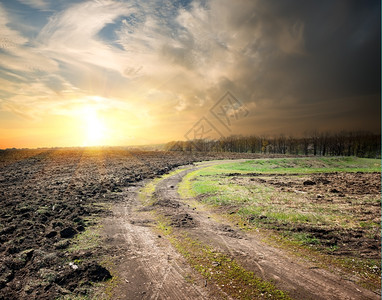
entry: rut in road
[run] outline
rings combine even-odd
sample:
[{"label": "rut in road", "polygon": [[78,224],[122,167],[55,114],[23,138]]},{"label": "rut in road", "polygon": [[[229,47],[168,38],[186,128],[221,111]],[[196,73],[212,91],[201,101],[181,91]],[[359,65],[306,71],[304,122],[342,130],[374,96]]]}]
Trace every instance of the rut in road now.
[{"label": "rut in road", "polygon": [[[287,292],[292,298],[299,299],[380,299],[378,295],[338,276],[326,270],[317,268],[310,263],[291,257],[285,251],[272,247],[261,241],[262,237],[253,232],[243,232],[231,226],[222,219],[218,219],[209,211],[196,209],[187,204],[187,200],[181,199],[176,187],[185,175],[200,168],[204,168],[220,161],[207,163],[192,167],[159,181],[155,188],[155,198],[154,209],[166,214],[173,222],[173,226],[219,251],[225,253],[236,260],[245,268],[266,280],[274,282],[277,288]],[[149,212],[151,208],[143,206],[136,196],[132,196],[124,203],[114,209],[116,217],[110,219],[106,222],[105,230],[112,239],[116,246],[126,248],[125,257],[119,257],[120,261],[118,271],[128,282],[121,283],[116,294],[128,296],[120,299],[219,299],[222,294],[218,287],[204,284],[204,280],[189,267],[183,257],[162,237],[158,237],[158,233],[152,228],[155,222]],[[193,282],[186,280],[191,273],[193,277]],[[129,194],[137,194],[137,189]]]},{"label": "rut in road", "polygon": [[204,286],[204,280],[197,278],[199,284],[191,283],[187,280],[193,272],[184,259],[171,245],[167,240],[163,238],[153,229],[154,222],[151,215],[137,198],[139,186],[129,190],[129,195],[123,203],[118,203],[113,209],[113,216],[105,219],[103,223],[104,233],[114,251],[109,254],[113,262],[113,275],[117,276],[117,284],[108,296],[112,299],[190,299],[213,299]]}]

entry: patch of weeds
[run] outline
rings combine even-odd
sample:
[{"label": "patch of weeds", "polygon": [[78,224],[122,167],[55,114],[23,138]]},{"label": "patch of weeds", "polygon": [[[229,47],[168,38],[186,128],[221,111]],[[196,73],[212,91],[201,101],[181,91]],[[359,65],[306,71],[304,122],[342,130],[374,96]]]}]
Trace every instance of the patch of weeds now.
[{"label": "patch of weeds", "polygon": [[299,242],[303,245],[316,245],[320,244],[320,240],[313,236],[307,233],[291,233],[292,238]]},{"label": "patch of weeds", "polygon": [[233,172],[246,173],[250,172],[269,173],[277,172],[278,173],[302,173],[333,172],[338,172],[342,171],[351,172],[355,172],[359,171],[366,172],[379,172],[381,167],[381,162],[377,159],[369,159],[353,157],[313,157],[307,158],[292,158],[270,159],[251,160],[243,162],[220,165],[215,167],[223,172]]},{"label": "patch of weeds", "polygon": [[147,205],[151,204],[152,200],[151,197],[154,192],[155,192],[155,188],[158,183],[161,179],[162,178],[155,178],[147,184],[142,188],[140,190],[138,194],[138,199],[146,205]]},{"label": "patch of weeds", "polygon": [[334,257],[335,263],[339,265],[344,269],[348,270],[348,272],[357,275],[360,279],[358,283],[366,288],[372,289],[376,289],[380,288],[381,284],[380,279],[381,281],[381,261],[373,259],[366,260],[354,257]]},{"label": "patch of weeds", "polygon": [[121,282],[121,278],[118,276],[114,275],[112,279],[108,281],[105,293],[109,299],[113,299],[113,292],[112,292],[116,286],[118,286]]},{"label": "patch of weeds", "polygon": [[164,236],[167,236],[172,234],[173,233],[173,229],[170,225],[170,223],[166,218],[157,215],[157,227],[161,232]]},{"label": "patch of weeds", "polygon": [[187,198],[196,196],[196,194],[192,189],[192,180],[197,176],[197,172],[199,171],[193,171],[184,176],[182,180],[178,185],[178,192],[182,199],[183,198]]},{"label": "patch of weeds", "polygon": [[[332,255],[323,252],[318,250],[317,249],[299,241],[286,234],[283,235],[266,232],[261,232],[265,237],[263,241],[271,245],[285,250],[292,255],[314,263],[318,267],[328,270],[337,274],[339,269],[346,273],[346,276],[355,275],[359,278],[356,283],[370,290],[380,290],[381,282],[380,273],[381,275],[380,261],[369,259],[365,259],[353,257],[343,257]],[[338,246],[335,245],[331,247],[333,251],[337,250]]]},{"label": "patch of weeds", "polygon": [[153,203],[152,195],[154,194],[155,190],[156,187],[159,182],[169,177],[177,174],[191,167],[185,167],[187,168],[182,168],[161,176],[152,180],[148,183],[142,188],[140,190],[138,194],[138,199],[145,205],[149,205]]},{"label": "patch of weeds", "polygon": [[265,216],[269,219],[273,220],[277,222],[287,222],[292,224],[305,223],[317,223],[317,222],[320,218],[313,214],[297,212],[290,209],[285,209],[287,210],[277,212],[275,211],[266,212],[264,215]]},{"label": "patch of weeds", "polygon": [[339,246],[337,245],[331,245],[331,246],[327,248],[327,250],[329,254],[334,253],[339,249]]},{"label": "patch of weeds", "polygon": [[213,249],[209,246],[194,239],[185,234],[181,234],[175,231],[169,224],[170,222],[163,216],[156,213],[157,221],[157,228],[163,236],[166,236],[169,241],[186,260],[190,266],[208,280],[212,281],[222,290],[230,296],[236,299],[255,299],[259,298],[266,299],[291,299],[286,293],[277,289],[272,283],[264,280],[254,275],[254,273],[245,269],[238,263],[226,255]]},{"label": "patch of weeds", "polygon": [[197,194],[203,194],[208,193],[210,194],[219,192],[224,187],[221,187],[218,185],[216,180],[206,179],[208,178],[202,177],[201,176],[200,180],[193,182],[192,187],[192,188],[196,193]]},{"label": "patch of weeds", "polygon": [[196,283],[195,280],[194,276],[192,274],[188,274],[184,276],[185,281],[193,285],[194,284]]},{"label": "patch of weeds", "polygon": [[[239,174],[253,173],[292,174],[298,177],[304,177],[308,174],[320,172],[373,172],[380,171],[380,161],[373,159],[361,159],[353,157],[330,157],[318,158],[296,158],[252,160],[243,162],[218,165],[192,172],[186,176],[179,186],[180,195],[184,198],[199,196],[198,200],[208,205],[213,209],[219,208],[220,213],[238,227],[244,230],[259,229],[268,238],[277,240],[276,246],[282,244],[295,255],[299,255],[308,260],[318,258],[322,267],[331,270],[337,267],[348,274],[358,274],[360,285],[368,285],[375,288],[381,283],[375,265],[371,271],[369,265],[370,259],[339,256],[332,255],[341,247],[323,240],[308,231],[309,228],[339,228],[352,230],[360,227],[367,231],[366,237],[376,239],[375,230],[381,225],[371,220],[357,220],[354,209],[357,205],[361,205],[366,202],[380,202],[380,199],[365,198],[361,199],[351,199],[351,210],[343,205],[343,201],[329,204],[312,200],[313,195],[287,191],[283,192],[275,189],[270,189],[255,180],[248,184],[248,178]],[[302,230],[292,231],[293,226]]]},{"label": "patch of weeds", "polygon": [[[122,281],[120,277],[112,272],[112,278],[110,279],[105,283],[102,285],[104,286],[102,290],[103,290],[104,297],[102,297],[106,300],[107,299],[114,299],[114,291],[117,286],[121,284]],[[98,299],[101,297],[98,294],[96,299]]]},{"label": "patch of weeds", "polygon": [[360,227],[367,229],[377,228],[379,225],[378,223],[371,221],[360,221],[359,224]]},{"label": "patch of weeds", "polygon": [[[170,225],[171,222],[165,217],[156,212],[152,212],[157,221],[157,228],[160,233],[167,238],[174,247],[183,255],[190,266],[207,279],[215,283],[219,288],[232,297],[236,299],[255,299],[259,298],[268,299],[290,299],[288,295],[282,291],[278,290],[272,283],[255,276],[252,272],[246,270],[240,265],[226,255],[212,249],[211,247],[193,239],[186,235],[177,233]],[[153,180],[150,186],[141,190],[141,200],[146,204],[148,198],[151,198],[155,190],[155,187],[159,181]],[[190,181],[196,173],[191,172],[188,177]],[[187,191],[188,187],[183,184],[183,191]]]},{"label": "patch of weeds", "polygon": [[207,167],[205,168],[193,171],[184,176],[182,180],[179,184],[178,187],[178,191],[179,195],[183,198],[194,197],[198,195],[199,194],[195,191],[193,183],[194,179],[198,176],[206,176],[213,175],[216,173],[213,168],[215,167]]},{"label": "patch of weeds", "polygon": [[71,252],[82,250],[91,250],[96,248],[100,246],[101,242],[100,238],[101,238],[99,231],[102,227],[102,225],[93,225],[95,226],[87,227],[86,230],[79,234],[74,237],[70,246],[67,250]]},{"label": "patch of weeds", "polygon": [[224,254],[215,250],[208,246],[185,235],[173,236],[171,240],[176,248],[186,259],[189,264],[205,278],[212,281],[221,289],[230,296],[236,299],[255,299],[259,298],[268,299],[291,299],[286,293],[277,289],[271,282],[265,281],[258,277],[252,272],[248,271],[235,261]]},{"label": "patch of weeds", "polygon": [[109,270],[110,274],[111,274],[112,278],[107,280],[104,282],[98,282],[92,283],[93,289],[93,293],[91,299],[95,299],[108,300],[115,299],[115,288],[119,286],[123,282],[120,276],[116,270],[115,264],[111,258],[106,256],[100,261],[100,265]]},{"label": "patch of weeds", "polygon": [[49,208],[45,206],[43,207],[42,207],[37,210],[36,209],[36,213],[40,214],[44,214],[44,213],[48,212]]},{"label": "patch of weeds", "polygon": [[248,197],[245,193],[241,194],[235,194],[235,195],[223,193],[222,194],[218,194],[202,198],[202,202],[208,204],[216,206],[232,206],[245,205],[251,202],[251,198]]}]

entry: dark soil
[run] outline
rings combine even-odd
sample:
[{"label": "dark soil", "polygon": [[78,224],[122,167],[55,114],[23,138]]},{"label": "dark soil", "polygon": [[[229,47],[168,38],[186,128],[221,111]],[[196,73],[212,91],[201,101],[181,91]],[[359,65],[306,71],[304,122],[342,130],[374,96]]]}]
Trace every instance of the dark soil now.
[{"label": "dark soil", "polygon": [[171,217],[171,224],[169,225],[176,227],[187,227],[191,228],[196,226],[196,223],[194,219],[190,214],[186,213],[179,213],[172,216]]},{"label": "dark soil", "polygon": [[[194,170],[210,166],[213,162],[209,162],[202,165],[198,165],[163,179],[157,183],[153,197],[156,201],[149,207],[159,214],[167,217],[176,236],[185,236],[209,246],[214,251],[223,253],[233,260],[238,262],[246,269],[263,279],[274,283],[277,288],[287,292],[294,299],[363,299],[380,299],[379,283],[375,282],[371,283],[368,277],[367,282],[374,289],[379,288],[373,292],[354,283],[362,280],[356,278],[363,275],[359,273],[345,274],[337,269],[333,273],[320,267],[318,260],[312,255],[312,261],[308,261],[301,257],[299,252],[292,248],[297,255],[292,255],[277,247],[273,247],[268,242],[264,242],[264,235],[254,230],[249,231],[241,229],[230,220],[221,216],[222,209],[215,206],[206,206],[202,204],[194,205],[194,200],[200,200],[200,197],[184,199],[180,197],[177,191],[173,186],[177,186],[184,176]],[[207,293],[208,297],[198,296],[190,296],[191,294],[179,289],[182,297],[174,296],[173,291],[168,287],[174,284],[162,277],[159,283],[169,289],[161,288],[163,299],[231,299],[228,289],[220,288],[220,292],[227,292],[227,294],[213,295]],[[215,272],[221,276],[228,276],[233,279],[236,275],[234,271],[226,273],[219,269],[219,263],[212,261],[212,266],[207,269],[207,274]],[[234,180],[236,185],[242,183],[247,187],[250,182],[254,183],[259,177],[239,175],[229,179]],[[304,189],[318,184],[303,185],[305,180],[316,181],[309,176],[291,178],[287,176],[279,176],[286,180],[299,182],[298,186]],[[323,236],[336,232],[328,228],[311,228],[299,227],[295,229],[303,232],[309,230]],[[213,280],[207,280],[202,286],[198,281],[193,285],[204,291],[210,291],[217,284]],[[235,213],[240,208],[232,205],[224,208],[224,213],[230,212]],[[275,180],[276,174],[264,176],[262,184],[268,180]],[[146,252],[139,247],[134,256]],[[151,264],[155,263],[144,255],[143,259]],[[123,270],[128,269],[129,263],[119,267]],[[375,272],[380,274],[380,270],[375,265]],[[267,220],[265,216],[259,216],[262,221]],[[129,291],[132,287],[124,287],[124,291]],[[154,282],[158,279],[148,278],[150,282]],[[198,255],[192,256],[198,263]],[[158,236],[157,241],[166,239]],[[149,293],[147,299],[154,299]],[[120,218],[113,225],[120,223]],[[236,289],[237,285],[229,288]],[[337,189],[337,184],[332,186]],[[156,249],[156,253],[162,250]],[[201,274],[205,274],[203,268]],[[227,181],[226,177],[221,179]],[[240,287],[245,286],[245,282]]]},{"label": "dark soil", "polygon": [[[256,156],[244,154],[188,154],[177,152],[161,152],[131,151],[121,148],[81,149],[74,149],[5,150],[0,152],[0,299],[52,299],[65,295],[85,295],[90,293],[92,282],[107,280],[111,277],[109,271],[100,265],[97,258],[106,253],[106,248],[101,245],[94,250],[86,251],[67,251],[73,243],[73,239],[96,221],[95,217],[104,216],[109,212],[95,203],[115,203],[123,200],[122,193],[139,181],[163,174],[178,166],[209,159],[247,158]],[[188,225],[193,226],[193,221],[189,216],[180,215],[173,221],[180,226]]]},{"label": "dark soil", "polygon": [[374,259],[381,259],[381,236],[380,232],[381,212],[380,201],[370,199],[380,199],[381,195],[380,191],[381,183],[380,173],[348,173],[343,172],[339,173],[299,174],[262,174],[258,173],[242,174],[228,174],[236,184],[258,184],[271,186],[282,193],[300,193],[308,202],[330,208],[336,206],[339,211],[354,216],[354,220],[361,222],[366,225],[362,227],[345,228],[338,226],[320,226],[313,224],[289,223],[267,218],[261,215],[250,216],[249,221],[255,222],[278,231],[288,233],[306,233],[319,240],[321,247],[335,249],[329,253],[337,255],[346,255]]}]

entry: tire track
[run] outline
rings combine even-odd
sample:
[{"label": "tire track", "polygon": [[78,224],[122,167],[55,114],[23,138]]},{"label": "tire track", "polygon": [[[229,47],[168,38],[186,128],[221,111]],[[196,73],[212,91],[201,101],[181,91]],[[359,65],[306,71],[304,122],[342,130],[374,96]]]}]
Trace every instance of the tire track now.
[{"label": "tire track", "polygon": [[172,208],[164,207],[160,208],[168,215],[175,218],[177,214],[189,214],[197,225],[190,228],[186,226],[180,226],[180,230],[188,233],[194,237],[223,252],[227,253],[243,264],[244,267],[267,280],[273,280],[278,288],[288,292],[293,298],[300,299],[357,299],[361,300],[370,299],[381,299],[378,295],[338,276],[326,270],[314,268],[306,262],[297,261],[282,250],[274,248],[261,241],[261,237],[253,233],[240,232],[239,236],[227,236],[225,232],[221,230],[222,226],[229,227],[229,223],[225,224],[223,219],[216,221],[208,210],[195,210],[190,207],[185,200],[181,199],[176,189],[171,187],[177,186],[184,176],[193,171],[212,165],[208,164],[191,168],[160,181],[156,187],[155,193],[158,203],[175,203]]}]

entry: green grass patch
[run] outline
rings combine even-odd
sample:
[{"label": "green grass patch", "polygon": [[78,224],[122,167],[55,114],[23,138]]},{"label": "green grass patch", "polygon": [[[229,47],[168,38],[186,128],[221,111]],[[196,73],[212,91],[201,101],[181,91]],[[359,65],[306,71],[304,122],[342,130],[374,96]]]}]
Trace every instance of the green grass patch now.
[{"label": "green grass patch", "polygon": [[[277,174],[289,174],[298,178],[319,172],[362,171],[373,172],[380,169],[380,161],[375,159],[368,159],[352,157],[332,157],[314,158],[289,158],[252,160],[236,163],[226,163],[198,170],[188,174],[179,185],[179,194],[184,198],[197,197],[207,204],[220,207],[238,206],[237,214],[244,219],[249,220],[256,226],[265,227],[272,223],[309,224],[320,226],[338,226],[349,229],[359,227],[372,229],[379,225],[374,222],[364,221],[357,218],[357,212],[353,209],[355,205],[361,206],[364,201],[372,203],[381,199],[368,198],[351,200],[346,199],[352,207],[344,209],[335,203],[329,205],[325,202],[320,202],[313,200],[317,196],[306,193],[298,193],[291,191],[282,192],[270,186],[255,182],[250,182],[248,177],[240,177],[240,174],[252,173]],[[238,176],[241,181],[237,181]]]},{"label": "green grass patch", "polygon": [[307,233],[293,233],[292,235],[293,239],[299,242],[303,245],[315,245],[320,243],[319,239]]},{"label": "green grass patch", "polygon": [[94,225],[86,228],[86,230],[81,233],[77,235],[72,239],[72,243],[68,249],[66,250],[71,252],[75,251],[86,250],[91,250],[96,248],[100,246],[101,242],[101,237],[100,230],[102,226],[98,224],[99,225]]},{"label": "green grass patch", "polygon": [[[83,219],[79,218],[79,220],[74,220],[77,224],[85,226],[85,231],[81,232],[74,237],[71,241],[71,246],[65,251],[70,251],[70,252],[82,250],[91,250],[101,246],[101,235],[100,231],[102,228],[99,217],[89,217]],[[95,202],[88,205],[106,211],[110,211],[112,203],[102,202]]]},{"label": "green grass patch", "polygon": [[[308,257],[319,257],[324,267],[331,269],[336,265],[349,274],[355,274],[360,278],[359,283],[367,287],[375,288],[380,282],[380,269],[376,268],[376,263],[370,259],[357,258],[353,256],[339,256],[327,255],[340,249],[342,245],[322,243],[320,239],[307,231],[296,232],[290,229],[300,226],[308,228],[340,228],[349,230],[362,228],[370,238],[374,237],[376,230],[379,231],[380,224],[374,220],[363,220],[361,212],[366,207],[380,202],[380,198],[372,196],[337,198],[334,202],[317,201],[316,195],[308,192],[282,191],[271,186],[263,184],[257,180],[263,173],[266,180],[278,174],[289,174],[288,178],[297,182],[316,173],[345,172],[380,172],[381,164],[380,160],[351,157],[313,157],[309,158],[289,158],[252,160],[236,163],[228,163],[212,166],[189,173],[179,185],[179,193],[185,199],[193,197],[213,208],[218,207],[220,212],[240,228],[247,230],[251,228],[272,229],[271,239],[277,240],[279,245],[285,244],[288,248],[298,250],[291,252]],[[252,176],[240,176],[248,173],[257,173],[256,180],[250,180]]]},{"label": "green grass patch", "polygon": [[211,247],[184,234],[179,234],[174,231],[164,217],[160,215],[158,223],[158,229],[173,245],[183,256],[187,261],[189,265],[206,279],[211,281],[227,294],[235,299],[291,299],[286,293],[276,288],[273,283],[264,280],[256,276],[251,272],[242,267],[239,263],[222,253],[211,248]]},{"label": "green grass patch", "polygon": [[[62,251],[70,253],[75,253],[83,251],[91,251],[92,255],[87,258],[71,260],[72,263],[79,265],[89,260],[96,260],[101,265],[107,268],[111,273],[113,277],[111,279],[104,282],[90,282],[91,286],[87,292],[89,293],[85,295],[69,295],[58,299],[77,299],[81,300],[94,299],[113,299],[109,296],[113,287],[119,279],[117,275],[112,272],[110,260],[106,254],[108,245],[106,245],[102,239],[102,232],[103,225],[99,223],[101,219],[98,217],[90,217],[85,219],[81,219],[81,223],[86,226],[84,231],[78,234],[73,238],[71,239],[69,247]],[[110,210],[111,206],[110,203],[97,202],[89,204],[103,210]]]},{"label": "green grass patch", "polygon": [[239,183],[236,185],[230,176],[222,176],[219,174],[212,175],[210,170],[201,170],[189,173],[179,185],[179,193],[184,198],[201,196],[201,201],[207,204],[220,207],[225,207],[238,206],[237,213],[245,219],[250,219],[259,226],[266,225],[273,222],[303,223],[328,224],[344,219],[343,217],[338,218],[338,215],[326,210],[324,215],[322,208],[313,203],[306,202],[301,200],[299,195],[292,193],[281,193],[272,187],[259,184],[255,185],[250,185]]},{"label": "green grass patch", "polygon": [[148,205],[152,204],[153,200],[152,197],[155,191],[155,189],[158,183],[163,180],[169,177],[180,173],[186,170],[191,167],[186,167],[184,168],[178,169],[167,174],[165,174],[152,180],[146,184],[143,188],[141,188],[138,194],[138,198],[143,204]]},{"label": "green grass patch", "polygon": [[[169,240],[174,247],[183,255],[191,267],[208,280],[214,283],[223,291],[231,297],[238,299],[291,299],[286,293],[277,289],[271,282],[265,281],[245,269],[238,263],[224,254],[213,249],[209,246],[198,241],[184,234],[180,234],[171,227],[168,219],[153,210],[153,214],[157,221],[157,228],[160,233]],[[162,177],[158,180],[156,179],[152,181],[140,191],[140,196],[142,203],[149,205],[153,200],[153,196],[155,188],[159,181],[166,177]],[[201,187],[203,192],[214,192],[207,188]],[[171,176],[176,173],[172,172],[166,176]],[[183,185],[183,189],[186,191],[187,187]],[[180,172],[184,170],[179,170],[175,172]]]},{"label": "green grass patch", "polygon": [[372,159],[352,157],[310,157],[306,158],[287,158],[267,159],[251,160],[243,162],[223,164],[215,167],[215,170],[219,170],[222,172],[235,172],[244,173],[248,172],[265,173],[304,173],[337,172],[380,172],[381,168],[381,161],[378,159]]}]

